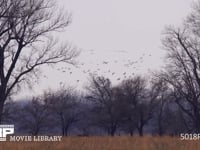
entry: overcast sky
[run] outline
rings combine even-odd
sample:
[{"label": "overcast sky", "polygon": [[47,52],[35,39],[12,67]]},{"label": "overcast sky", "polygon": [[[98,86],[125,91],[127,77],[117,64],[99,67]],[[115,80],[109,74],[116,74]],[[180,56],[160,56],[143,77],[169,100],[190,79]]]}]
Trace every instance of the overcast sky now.
[{"label": "overcast sky", "polygon": [[103,75],[110,78],[115,83],[120,82],[122,79],[130,77],[138,73],[145,74],[152,70],[162,67],[162,61],[164,54],[164,52],[161,47],[161,43],[162,33],[166,25],[180,25],[185,16],[190,12],[192,0],[58,0],[60,8],[67,10],[72,13],[72,24],[67,28],[65,32],[60,35],[63,41],[68,41],[78,48],[82,50],[81,54],[78,58],[79,64],[79,68],[69,66],[63,69],[64,65],[57,69],[59,70],[48,68],[44,68],[44,72],[45,72],[38,85],[34,86],[32,91],[23,90],[19,97],[23,96],[34,95],[40,93],[45,89],[50,88],[56,88],[62,84],[72,85],[78,88],[84,88],[84,86],[88,81],[88,74],[94,72],[100,75]]}]

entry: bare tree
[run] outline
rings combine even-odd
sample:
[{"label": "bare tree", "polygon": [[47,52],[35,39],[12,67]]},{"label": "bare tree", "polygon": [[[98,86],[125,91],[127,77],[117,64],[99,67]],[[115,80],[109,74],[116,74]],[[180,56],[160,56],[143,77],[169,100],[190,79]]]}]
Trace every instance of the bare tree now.
[{"label": "bare tree", "polygon": [[165,71],[161,75],[163,79],[169,83],[173,91],[174,96],[176,102],[185,114],[186,114],[193,120],[193,124],[191,127],[194,131],[199,132],[200,130],[200,38],[199,34],[200,24],[199,19],[200,21],[200,2],[196,2],[194,6],[193,11],[188,17],[182,26],[178,28],[172,27],[168,27],[165,31],[165,36],[163,40],[163,47],[167,50],[169,63]]},{"label": "bare tree", "polygon": [[119,105],[116,103],[118,103],[114,97],[113,94],[114,96],[113,88],[109,79],[107,79],[101,76],[98,76],[92,75],[90,85],[87,87],[88,93],[87,99],[91,101],[93,107],[91,112],[94,116],[93,119],[94,125],[104,129],[109,135],[114,136],[114,135],[119,127],[120,121],[119,113],[118,108]]},{"label": "bare tree", "polygon": [[154,88],[150,89],[147,88],[147,80],[143,78],[140,76],[133,77],[135,78],[125,80],[119,85],[119,89],[117,97],[121,99],[121,106],[124,106],[120,110],[124,117],[123,117],[125,121],[123,126],[123,130],[127,132],[132,136],[133,136],[135,130],[137,129],[140,136],[143,136],[144,130],[144,128],[149,122],[153,117],[153,114],[155,106],[155,101],[157,97],[157,89]]},{"label": "bare tree", "polygon": [[3,124],[8,123],[6,124],[11,123],[13,123],[13,121],[15,117],[16,116],[12,115],[16,113],[16,109],[18,106],[18,105],[15,101],[11,100],[7,100],[5,104],[4,105],[3,114],[2,123],[5,123]]},{"label": "bare tree", "polygon": [[26,82],[30,82],[33,76],[37,75],[41,65],[50,64],[55,64],[61,62],[69,63],[72,64],[75,57],[78,53],[75,49],[66,44],[62,46],[58,47],[57,45],[57,41],[53,39],[53,31],[60,31],[69,25],[71,21],[71,16],[65,13],[59,12],[54,1],[50,0],[1,0],[0,3],[0,123],[2,119],[2,113],[4,104],[7,98],[13,94],[21,84]]},{"label": "bare tree", "polygon": [[68,88],[62,87],[63,88],[55,92],[49,92],[45,94],[45,102],[48,107],[50,111],[52,120],[56,123],[55,126],[57,126],[59,122],[62,131],[62,135],[67,137],[70,127],[73,125],[78,121],[79,121],[80,110],[78,105],[80,100],[77,94],[74,90],[73,88],[69,87]]},{"label": "bare tree", "polygon": [[122,99],[123,107],[119,110],[122,111],[121,114],[124,114],[125,120],[123,127],[123,128],[126,132],[130,133],[131,136],[133,136],[135,129],[138,127],[137,124],[139,117],[137,114],[138,109],[137,108],[139,104],[142,100],[143,99],[146,88],[146,83],[144,79],[143,79],[139,76],[138,76],[133,79],[129,79],[122,81],[122,82],[119,86],[118,85],[119,89],[116,96],[121,99]]},{"label": "bare tree", "polygon": [[173,117],[171,114],[172,114],[172,110],[174,109],[176,110],[177,108],[175,103],[173,103],[172,98],[173,98],[171,92],[170,88],[168,86],[167,82],[164,81],[164,80],[157,78],[153,78],[151,84],[151,88],[156,89],[157,93],[156,103],[156,108],[154,111],[154,116],[155,124],[154,126],[156,131],[155,131],[158,135],[162,136],[163,134],[167,133],[167,129],[169,126]]},{"label": "bare tree", "polygon": [[16,114],[13,112],[14,113],[13,116],[15,116],[14,121],[18,123],[19,129],[22,133],[22,131],[28,132],[33,135],[37,135],[41,132],[49,129],[47,128],[50,127],[51,122],[49,118],[49,114],[50,115],[46,105],[44,103],[43,99],[40,97],[33,97],[32,100],[25,104],[24,104],[21,106],[18,105],[16,109],[14,110],[18,112],[18,114]]}]

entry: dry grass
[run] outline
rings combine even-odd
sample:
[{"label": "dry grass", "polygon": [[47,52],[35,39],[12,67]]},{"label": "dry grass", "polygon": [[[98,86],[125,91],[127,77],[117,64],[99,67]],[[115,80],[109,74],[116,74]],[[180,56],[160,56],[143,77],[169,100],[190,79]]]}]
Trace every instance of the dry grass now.
[{"label": "dry grass", "polygon": [[165,137],[159,138],[161,137],[143,137],[145,138],[136,137],[130,138],[132,137],[70,137],[68,138],[64,138],[63,137],[62,142],[1,142],[0,145],[0,150],[196,150],[200,149],[200,141],[182,141],[178,138]]}]

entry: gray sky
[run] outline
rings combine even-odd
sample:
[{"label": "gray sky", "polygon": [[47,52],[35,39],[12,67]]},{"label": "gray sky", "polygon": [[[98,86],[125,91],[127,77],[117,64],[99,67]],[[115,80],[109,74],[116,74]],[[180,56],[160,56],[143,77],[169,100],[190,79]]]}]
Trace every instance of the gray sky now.
[{"label": "gray sky", "polygon": [[81,54],[77,60],[79,61],[79,68],[72,67],[62,68],[63,66],[58,67],[58,70],[49,68],[43,68],[44,72],[45,72],[38,85],[34,85],[33,90],[24,90],[18,95],[21,97],[42,93],[44,89],[52,88],[54,89],[63,84],[71,85],[83,89],[88,80],[88,72],[95,72],[100,75],[103,75],[110,78],[115,83],[117,83],[123,79],[130,77],[138,73],[142,74],[146,74],[151,70],[159,69],[162,65],[162,61],[164,54],[164,52],[161,47],[161,42],[162,32],[166,25],[180,25],[185,16],[191,11],[191,3],[194,0],[59,0],[59,4],[61,8],[67,10],[72,13],[73,17],[72,23],[61,36],[62,40],[67,41],[74,44],[74,45],[82,50]]}]

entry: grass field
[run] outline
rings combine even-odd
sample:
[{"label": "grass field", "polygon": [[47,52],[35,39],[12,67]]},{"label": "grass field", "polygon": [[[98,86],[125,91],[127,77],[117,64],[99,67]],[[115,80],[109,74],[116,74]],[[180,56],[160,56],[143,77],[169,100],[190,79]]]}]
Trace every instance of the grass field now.
[{"label": "grass field", "polygon": [[136,137],[83,137],[70,137],[68,138],[64,138],[63,137],[62,142],[1,142],[0,145],[0,150],[199,150],[200,148],[200,141],[182,141],[178,138],[165,137],[159,138],[161,137],[142,137],[144,138]]}]

